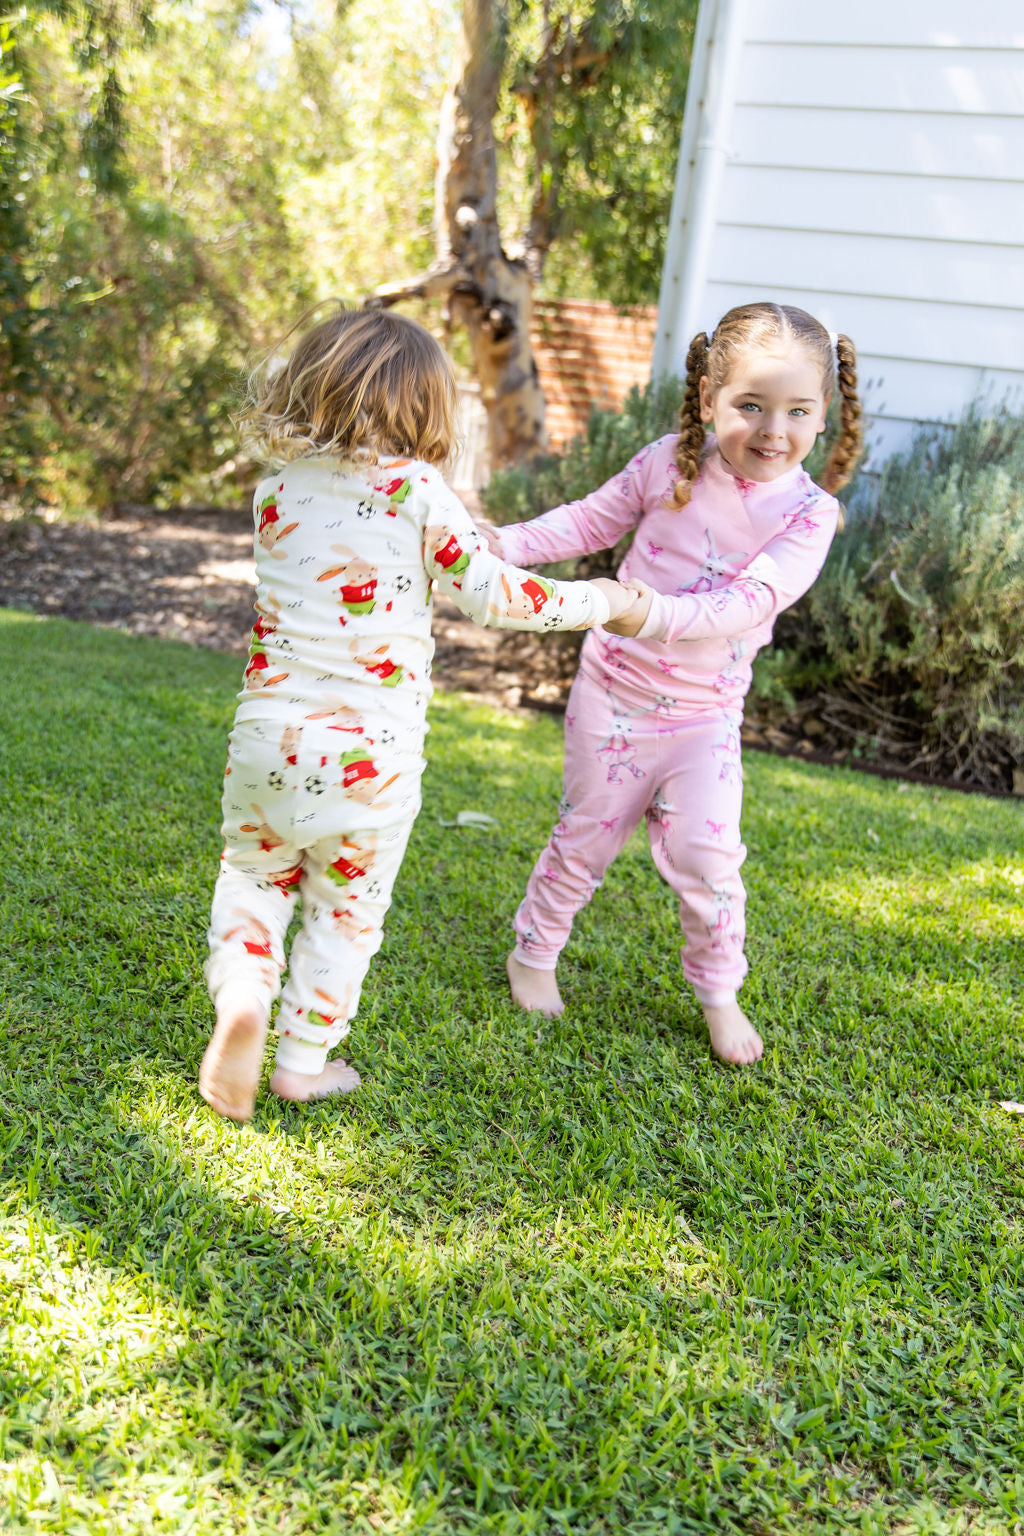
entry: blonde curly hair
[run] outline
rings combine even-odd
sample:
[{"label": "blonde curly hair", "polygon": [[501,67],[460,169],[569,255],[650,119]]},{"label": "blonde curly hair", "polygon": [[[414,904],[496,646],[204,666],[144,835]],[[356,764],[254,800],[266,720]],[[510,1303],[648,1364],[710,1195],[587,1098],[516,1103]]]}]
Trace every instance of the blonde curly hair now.
[{"label": "blonde curly hair", "polygon": [[413,319],[382,308],[352,309],[339,304],[329,316],[303,331],[308,315],[288,335],[300,333],[284,365],[277,365],[274,354],[253,370],[238,425],[247,448],[268,465],[281,465],[301,456],[365,457],[374,462],[381,457],[409,457],[439,465],[449,458],[457,441],[457,392],[449,358],[434,337]]},{"label": "blonde curly hair", "polygon": [[856,352],[851,339],[841,334],[834,341],[825,327],[811,315],[796,307],[760,302],[734,307],[719,322],[711,339],[703,332],[694,337],[687,352],[685,393],[680,410],[676,464],[679,470],[672,503],[679,509],[688,503],[706,445],[706,433],[700,407],[700,379],[707,377],[713,395],[728,381],[740,353],[780,342],[793,342],[821,365],[823,393],[827,399],[837,387],[841,404],[839,433],[831,448],[820,478],[823,489],[833,494],[849,480],[863,444],[862,411],[857,390]]}]

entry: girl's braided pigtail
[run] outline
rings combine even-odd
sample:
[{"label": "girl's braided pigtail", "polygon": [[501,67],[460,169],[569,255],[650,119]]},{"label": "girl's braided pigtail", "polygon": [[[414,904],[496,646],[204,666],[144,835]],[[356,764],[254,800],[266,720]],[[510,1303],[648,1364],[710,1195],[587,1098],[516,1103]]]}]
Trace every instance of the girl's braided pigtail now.
[{"label": "girl's braided pigtail", "polygon": [[700,469],[700,457],[706,441],[705,429],[700,412],[700,380],[707,372],[709,338],[702,331],[692,339],[687,353],[685,390],[679,416],[679,438],[676,449],[675,462],[679,470],[679,476],[674,489],[672,505],[677,509],[684,507],[689,501],[693,486]]},{"label": "girl's braided pigtail", "polygon": [[835,341],[837,384],[841,399],[840,430],[828,456],[821,475],[821,486],[832,495],[848,482],[863,446],[862,412],[857,385],[856,353],[853,343],[847,336],[840,334]]}]

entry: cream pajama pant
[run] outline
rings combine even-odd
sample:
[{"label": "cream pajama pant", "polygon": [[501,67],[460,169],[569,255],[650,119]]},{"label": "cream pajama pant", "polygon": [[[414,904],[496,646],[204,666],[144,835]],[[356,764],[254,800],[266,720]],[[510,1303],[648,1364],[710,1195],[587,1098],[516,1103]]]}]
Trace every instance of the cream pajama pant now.
[{"label": "cream pajama pant", "polygon": [[[372,736],[354,738],[314,722],[282,727],[281,721],[237,721],[231,735],[223,801],[225,847],[212,902],[206,977],[214,1002],[223,988],[237,989],[270,1007],[280,991],[278,1065],[313,1076],[322,1070],[329,1052],[347,1035],[369,964],[381,943],[383,922],[419,804],[423,756],[412,748],[422,732],[403,732],[403,754],[384,757],[373,748]],[[301,924],[286,960],[285,937],[300,898]],[[354,742],[369,741],[363,752]]]},{"label": "cream pajama pant", "polygon": [[655,865],[678,898],[685,943],[681,956],[684,974],[702,1004],[723,1004],[732,1001],[748,969],[743,951],[745,894],[739,871],[747,852],[740,838],[742,779],[739,711],[715,705],[684,717],[667,714],[664,701],[617,697],[613,679],[606,683],[581,670],[573,684],[566,710],[564,789],[559,820],[530,877],[527,892],[515,918],[516,956],[525,966],[553,970],[577,912],[585,906],[641,819],[645,818]]}]

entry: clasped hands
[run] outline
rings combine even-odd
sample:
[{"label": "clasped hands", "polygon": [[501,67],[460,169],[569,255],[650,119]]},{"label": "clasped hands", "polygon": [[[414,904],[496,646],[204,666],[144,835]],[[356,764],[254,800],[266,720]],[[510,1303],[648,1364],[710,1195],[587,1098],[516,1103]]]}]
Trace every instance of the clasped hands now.
[{"label": "clasped hands", "polygon": [[653,601],[654,590],[642,581],[634,578],[624,583],[608,578],[590,578],[590,584],[598,588],[608,601],[611,611],[609,619],[601,626],[610,633],[624,637],[636,637],[646,621]]}]

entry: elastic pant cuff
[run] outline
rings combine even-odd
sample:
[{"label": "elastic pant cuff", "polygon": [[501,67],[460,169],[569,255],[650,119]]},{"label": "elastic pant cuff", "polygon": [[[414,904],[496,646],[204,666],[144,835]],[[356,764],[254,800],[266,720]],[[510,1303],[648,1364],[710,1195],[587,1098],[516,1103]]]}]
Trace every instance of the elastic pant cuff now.
[{"label": "elastic pant cuff", "polygon": [[528,968],[540,971],[555,972],[557,965],[557,957],[549,960],[541,960],[525,952],[517,945],[511,956],[516,962]]},{"label": "elastic pant cuff", "polygon": [[713,1006],[717,1007],[726,1006],[736,1003],[737,999],[737,990],[715,990],[699,987],[691,983],[693,991],[699,1003],[703,1006]]},{"label": "elastic pant cuff", "polygon": [[243,959],[221,952],[207,961],[204,967],[204,976],[211,999],[217,1009],[223,994],[245,995],[269,1011],[281,988],[281,970],[271,959],[255,964],[247,957]]},{"label": "elastic pant cuff", "polygon": [[328,1047],[324,1045],[317,1045],[293,1035],[281,1035],[275,1057],[276,1065],[286,1070],[309,1076],[318,1076],[324,1069],[328,1056]]}]

